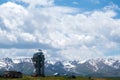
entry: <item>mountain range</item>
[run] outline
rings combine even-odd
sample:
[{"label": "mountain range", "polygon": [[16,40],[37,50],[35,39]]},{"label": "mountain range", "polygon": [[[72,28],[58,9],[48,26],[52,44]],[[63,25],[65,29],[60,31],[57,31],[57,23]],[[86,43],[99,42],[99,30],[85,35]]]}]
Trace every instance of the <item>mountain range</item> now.
[{"label": "mountain range", "polygon": [[[108,77],[120,77],[120,61],[119,59],[109,58],[106,59],[100,58],[96,59],[92,59],[81,61],[77,60],[79,61],[49,61],[51,60],[45,61],[45,74],[48,75],[53,75],[57,73],[61,75],[74,74],[74,75],[83,76],[87,76]],[[19,58],[15,59],[7,58],[4,58],[0,59],[0,74],[1,74],[5,71],[13,70],[22,72],[23,74],[30,75],[34,74],[34,66],[32,62],[31,58]]]}]

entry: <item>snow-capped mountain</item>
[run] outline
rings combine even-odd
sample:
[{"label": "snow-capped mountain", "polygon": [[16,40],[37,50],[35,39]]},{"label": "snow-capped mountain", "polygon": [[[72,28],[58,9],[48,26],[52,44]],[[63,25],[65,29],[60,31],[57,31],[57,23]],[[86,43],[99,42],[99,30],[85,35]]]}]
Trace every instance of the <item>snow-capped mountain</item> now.
[{"label": "snow-capped mountain", "polygon": [[[72,74],[84,76],[108,76],[113,77],[111,76],[116,76],[120,77],[120,60],[116,59],[109,58],[107,59],[103,59],[99,58],[97,59],[91,59],[84,61],[45,61],[45,74],[48,75],[54,75],[54,73],[58,73],[62,75],[68,74]],[[1,75],[3,71],[10,70],[14,70],[22,72],[22,73],[30,75],[34,73],[34,67],[32,63],[32,60],[29,58],[21,58],[17,59],[3,58],[4,59],[0,59],[0,69]]]}]

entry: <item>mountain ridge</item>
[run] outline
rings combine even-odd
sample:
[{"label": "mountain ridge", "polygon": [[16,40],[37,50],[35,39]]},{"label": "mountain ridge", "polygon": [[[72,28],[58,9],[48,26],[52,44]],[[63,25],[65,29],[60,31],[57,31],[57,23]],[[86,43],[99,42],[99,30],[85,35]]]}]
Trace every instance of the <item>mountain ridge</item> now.
[{"label": "mountain ridge", "polygon": [[[107,59],[100,58],[96,59],[91,59],[84,61],[86,60],[82,61],[77,60],[75,61],[76,60],[70,61],[53,61],[49,60],[45,61],[45,71],[46,75],[54,75],[54,73],[58,73],[62,75],[71,74],[79,75],[84,76],[92,76],[113,77],[120,77],[120,61],[119,59],[109,58]],[[4,59],[0,59],[0,68],[1,74],[3,71],[10,70],[14,70],[19,71],[25,74],[30,75],[34,74],[34,66],[33,66],[31,58],[19,58],[15,59],[7,58],[2,58]]]}]

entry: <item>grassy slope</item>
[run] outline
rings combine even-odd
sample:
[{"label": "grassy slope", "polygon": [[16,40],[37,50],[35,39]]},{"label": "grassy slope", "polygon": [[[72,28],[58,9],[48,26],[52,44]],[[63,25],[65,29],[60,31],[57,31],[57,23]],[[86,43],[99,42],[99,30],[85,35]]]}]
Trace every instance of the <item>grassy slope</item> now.
[{"label": "grassy slope", "polygon": [[[7,78],[3,79],[5,78],[0,78],[0,80],[90,80],[88,78],[84,77],[77,77],[76,79],[72,79],[64,77],[42,77],[44,78],[40,77],[41,78],[36,77],[24,76],[23,78],[17,79],[5,79]],[[95,78],[92,80],[120,80],[120,78]]]}]

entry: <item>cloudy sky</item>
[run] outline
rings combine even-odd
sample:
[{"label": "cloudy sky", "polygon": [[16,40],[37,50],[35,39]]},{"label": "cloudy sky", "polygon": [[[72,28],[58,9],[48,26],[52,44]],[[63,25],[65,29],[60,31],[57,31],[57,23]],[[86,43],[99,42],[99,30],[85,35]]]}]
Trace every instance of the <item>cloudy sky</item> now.
[{"label": "cloudy sky", "polygon": [[113,57],[120,58],[120,0],[0,0],[0,58],[8,57],[12,58],[25,57],[32,57],[35,51],[39,48],[43,50],[47,59],[60,60],[81,60],[93,58],[106,57],[104,58]]}]

